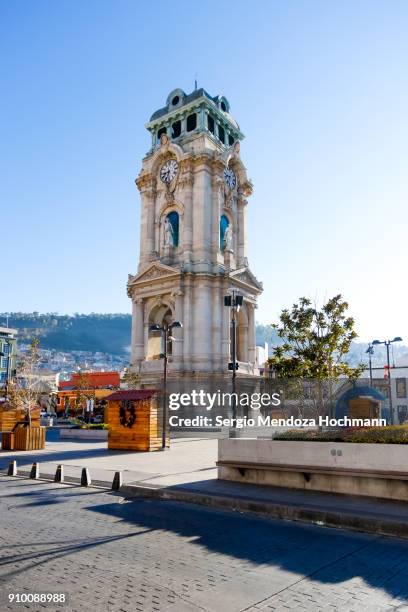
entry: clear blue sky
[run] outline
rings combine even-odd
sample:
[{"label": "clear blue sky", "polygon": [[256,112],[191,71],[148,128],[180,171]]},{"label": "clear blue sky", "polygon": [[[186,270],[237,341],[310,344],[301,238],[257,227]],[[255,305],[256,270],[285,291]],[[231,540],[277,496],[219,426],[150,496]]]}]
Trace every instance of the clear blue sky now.
[{"label": "clear blue sky", "polygon": [[134,181],[151,141],[144,125],[153,111],[162,106],[173,87],[192,91],[195,77],[213,95],[224,93],[246,137],[240,150],[255,187],[249,206],[249,264],[265,287],[258,312],[258,321],[272,322],[281,310],[303,295],[321,300],[340,291],[348,300],[362,338],[403,336],[408,339],[407,307],[408,125],[408,2],[281,0],[177,2],[108,1],[0,1],[1,94],[0,99],[0,177],[2,277],[0,311],[130,312],[125,286],[128,274],[137,271],[139,200]]}]

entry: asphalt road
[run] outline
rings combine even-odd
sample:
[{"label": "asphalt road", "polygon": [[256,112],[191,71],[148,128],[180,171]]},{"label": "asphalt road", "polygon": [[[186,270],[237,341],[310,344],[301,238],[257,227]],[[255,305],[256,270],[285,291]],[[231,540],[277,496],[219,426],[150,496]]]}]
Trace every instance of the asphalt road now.
[{"label": "asphalt road", "polygon": [[[211,612],[289,610],[338,610],[345,611],[408,610],[408,541],[352,533],[296,523],[277,521],[168,501],[129,500],[106,491],[0,476],[0,610],[145,611],[207,611]],[[9,603],[9,594],[65,593],[69,604],[46,603],[26,604]]]}]

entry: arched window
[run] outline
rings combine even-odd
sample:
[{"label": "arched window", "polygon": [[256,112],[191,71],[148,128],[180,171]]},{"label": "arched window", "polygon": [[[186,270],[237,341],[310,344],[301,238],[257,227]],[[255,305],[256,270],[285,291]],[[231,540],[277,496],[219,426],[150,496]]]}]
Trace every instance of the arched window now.
[{"label": "arched window", "polygon": [[157,133],[157,140],[158,144],[160,142],[160,138],[162,134],[166,134],[167,132],[167,131],[166,127],[163,127],[159,129]]},{"label": "arched window", "polygon": [[220,249],[223,250],[225,249],[225,233],[229,225],[229,221],[226,215],[222,215],[220,219]]},{"label": "arched window", "polygon": [[187,132],[189,132],[195,130],[197,126],[197,114],[195,113],[190,115],[187,118],[186,127],[187,125]]},{"label": "arched window", "polygon": [[176,138],[180,136],[181,132],[181,121],[179,120],[172,124],[172,138]]},{"label": "arched window", "polygon": [[173,246],[176,247],[179,245],[179,215],[176,211],[172,211],[167,215],[167,219],[168,219],[171,225],[173,232]]},{"label": "arched window", "polygon": [[208,115],[207,118],[207,126],[209,131],[213,134],[215,134],[215,125],[214,118],[210,115]]},{"label": "arched window", "polygon": [[[159,331],[150,330],[150,326],[157,324],[161,326],[170,324],[174,318],[171,309],[166,304],[162,304],[153,308],[149,315],[149,326],[148,337],[147,354],[146,356],[148,360],[159,359],[164,352],[164,347],[163,343],[164,339],[162,333]],[[172,339],[168,338],[167,354],[172,355]]]},{"label": "arched window", "polygon": [[225,133],[224,128],[220,125],[218,125],[218,137],[220,141],[224,144],[225,142]]}]

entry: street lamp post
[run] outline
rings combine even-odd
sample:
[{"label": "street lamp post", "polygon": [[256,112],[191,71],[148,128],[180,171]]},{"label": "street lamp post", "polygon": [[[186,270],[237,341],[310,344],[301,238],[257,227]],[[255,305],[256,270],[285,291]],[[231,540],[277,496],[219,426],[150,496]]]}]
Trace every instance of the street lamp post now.
[{"label": "street lamp post", "polygon": [[158,332],[162,333],[164,348],[164,352],[160,355],[163,359],[164,366],[163,375],[163,409],[162,432],[162,450],[164,451],[166,448],[167,417],[167,380],[168,358],[168,348],[169,332],[174,328],[182,328],[182,323],[175,321],[168,325],[166,324],[161,325],[157,324],[152,325],[149,327],[149,331]]},{"label": "street lamp post", "polygon": [[[6,370],[6,374],[5,389],[5,399],[7,399],[7,372]],[[0,361],[5,355],[1,350],[0,353]]]},{"label": "street lamp post", "polygon": [[366,351],[369,357],[369,373],[370,383],[370,387],[372,387],[372,355],[374,351],[373,346],[371,342],[369,342],[368,347]]},{"label": "street lamp post", "polygon": [[228,363],[228,367],[232,372],[232,416],[234,420],[236,417],[236,405],[235,401],[236,387],[236,372],[238,368],[237,358],[236,337],[236,317],[239,310],[243,303],[243,296],[238,294],[237,295],[234,289],[231,294],[224,297],[224,306],[231,308],[231,329],[232,333],[231,342],[231,354],[232,362]]},{"label": "street lamp post", "polygon": [[392,426],[394,422],[393,414],[392,395],[391,380],[390,357],[389,349],[391,344],[395,342],[401,342],[402,338],[398,336],[391,340],[386,340],[384,341],[374,340],[371,345],[379,345],[383,344],[386,346],[387,354],[387,359],[388,381],[388,392],[389,396],[390,416],[390,422]]}]

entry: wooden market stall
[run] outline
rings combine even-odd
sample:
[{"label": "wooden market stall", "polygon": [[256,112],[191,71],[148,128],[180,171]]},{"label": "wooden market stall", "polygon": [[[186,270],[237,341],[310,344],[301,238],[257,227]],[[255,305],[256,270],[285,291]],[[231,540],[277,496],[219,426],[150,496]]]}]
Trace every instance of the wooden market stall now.
[{"label": "wooden market stall", "polygon": [[[162,430],[163,422],[162,418],[161,395],[157,390],[123,390],[114,393],[106,398],[108,405],[106,409],[105,418],[109,428],[108,433],[108,448],[119,450],[148,451],[154,451],[162,449]],[[170,444],[166,435],[166,447]]]},{"label": "wooden market stall", "polygon": [[31,426],[29,423],[26,411],[19,409],[12,409],[5,406],[0,408],[0,430],[2,433],[2,450],[39,450],[45,448],[45,427],[40,426],[40,408],[36,407],[31,410]]}]

